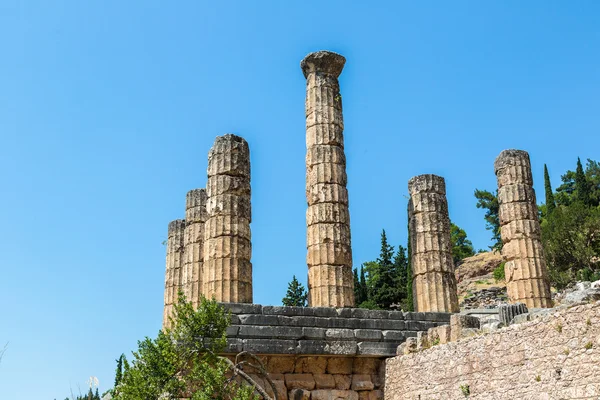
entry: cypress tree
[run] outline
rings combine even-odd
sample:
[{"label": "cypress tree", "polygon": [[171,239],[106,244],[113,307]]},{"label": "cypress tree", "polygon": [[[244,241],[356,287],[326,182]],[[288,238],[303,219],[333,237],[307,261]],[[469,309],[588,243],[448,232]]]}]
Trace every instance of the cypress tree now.
[{"label": "cypress tree", "polygon": [[117,364],[115,376],[115,380],[114,387],[115,389],[117,387],[121,380],[123,375],[123,364],[124,354],[120,354],[122,355],[116,360]]},{"label": "cypress tree", "polygon": [[361,265],[360,280],[360,303],[357,304],[357,306],[361,303],[368,300],[368,290],[366,280],[364,267],[363,269]]},{"label": "cypress tree", "polygon": [[547,215],[550,216],[553,212],[556,207],[554,196],[552,189],[548,171],[546,163],[544,166],[544,176],[545,194],[545,198],[547,210]]},{"label": "cypress tree", "polygon": [[361,302],[361,291],[359,279],[358,274],[358,269],[354,267],[353,272],[354,289],[355,305],[358,306]]},{"label": "cypress tree", "polygon": [[579,201],[585,205],[590,205],[590,188],[579,157],[578,157],[576,170],[575,175],[575,183],[576,197]]},{"label": "cypress tree", "polygon": [[394,258],[394,264],[396,275],[396,280],[395,287],[397,288],[398,296],[400,301],[399,302],[405,299],[407,294],[406,292],[407,278],[407,270],[408,262],[406,254],[406,249],[402,245],[398,245],[398,250]]},{"label": "cypress tree", "polygon": [[413,291],[412,286],[413,281],[412,272],[412,260],[411,243],[410,226],[409,224],[408,233],[408,240],[407,249],[408,257],[407,264],[407,279],[406,283],[407,301],[406,300],[407,307],[407,311],[414,311]]}]

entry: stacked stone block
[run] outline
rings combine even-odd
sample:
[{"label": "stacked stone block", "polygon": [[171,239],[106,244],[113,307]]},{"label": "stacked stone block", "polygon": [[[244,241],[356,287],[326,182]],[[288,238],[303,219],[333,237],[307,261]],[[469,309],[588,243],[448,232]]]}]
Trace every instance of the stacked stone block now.
[{"label": "stacked stone block", "polygon": [[186,196],[186,222],[184,240],[185,251],[183,274],[183,289],[187,299],[196,308],[198,307],[202,289],[202,281],[203,249],[205,229],[205,223],[207,219],[207,213],[206,209],[207,195],[205,189],[195,189],[188,192]]},{"label": "stacked stone block", "polygon": [[502,253],[505,260],[505,272],[508,297],[513,302],[522,302],[529,308],[552,307],[552,303],[547,269],[541,241],[541,234],[530,162],[528,153],[520,150],[505,150],[497,158],[494,165],[498,184],[499,215],[503,245]]},{"label": "stacked stone block", "polygon": [[171,327],[170,318],[173,313],[173,305],[177,302],[179,290],[183,290],[182,279],[182,272],[184,257],[184,235],[186,220],[179,219],[170,222],[168,226],[165,284],[163,319],[163,329]]},{"label": "stacked stone block", "polygon": [[252,303],[251,235],[250,230],[251,217],[250,158],[248,143],[242,138],[231,134],[217,137],[209,153],[208,165],[207,202],[208,219],[205,224],[204,257],[202,280],[204,296],[223,302]]},{"label": "stacked stone block", "polygon": [[425,312],[429,311],[438,312],[458,312],[459,310],[450,236],[450,224],[444,178],[430,174],[413,177],[408,184],[411,197],[409,203],[409,224],[411,244],[411,259],[413,286],[413,297],[416,311]]},{"label": "stacked stone block", "polygon": [[346,162],[344,151],[342,105],[338,78],[345,64],[345,58],[338,54],[326,51],[319,51],[308,55],[301,61],[301,67],[307,82],[305,110],[306,114],[306,194],[308,205],[306,216],[307,224],[307,260],[308,270],[309,304],[313,306],[340,307],[349,307],[354,305],[350,224],[348,205]]}]

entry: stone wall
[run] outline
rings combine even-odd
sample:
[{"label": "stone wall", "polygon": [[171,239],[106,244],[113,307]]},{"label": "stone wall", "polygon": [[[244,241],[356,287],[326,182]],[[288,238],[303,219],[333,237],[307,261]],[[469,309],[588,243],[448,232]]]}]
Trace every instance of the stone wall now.
[{"label": "stone wall", "polygon": [[[257,355],[261,359],[276,387],[279,399],[312,400],[354,399],[383,399],[384,371],[385,359],[395,355],[397,347],[408,338],[413,338],[429,329],[448,324],[452,315],[448,313],[428,313],[321,307],[288,307],[235,303],[221,303],[231,311],[232,324],[228,329],[228,347],[225,354],[232,358],[243,350]],[[254,375],[260,385],[269,392],[269,387],[260,377]]]},{"label": "stone wall", "polygon": [[425,350],[388,359],[386,363],[385,398],[390,400],[425,399],[598,399],[600,395],[600,302],[554,311],[537,320],[515,325],[484,335],[480,335],[441,345],[435,345]]}]

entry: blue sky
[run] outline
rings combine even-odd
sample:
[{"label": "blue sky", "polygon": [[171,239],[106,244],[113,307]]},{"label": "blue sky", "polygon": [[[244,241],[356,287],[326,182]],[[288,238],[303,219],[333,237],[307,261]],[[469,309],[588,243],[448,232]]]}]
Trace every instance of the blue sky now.
[{"label": "blue sky", "polygon": [[135,348],[137,340],[159,331],[162,316],[166,230],[169,220],[183,217],[186,191],[206,185],[207,153],[217,135],[232,132],[247,138],[252,154],[254,299],[261,304],[279,304],[292,274],[306,282],[304,166],[305,146],[304,115],[305,82],[298,64],[307,53],[325,48],[343,54],[348,61],[341,75],[355,266],[378,256],[380,229],[384,227],[392,244],[406,244],[407,180],[416,174],[433,173],[446,177],[451,219],[466,231],[477,249],[490,244],[481,210],[475,209],[474,188],[495,189],[493,161],[503,148],[518,148],[530,151],[538,195],[543,195],[542,166],[547,162],[555,188],[564,170],[573,169],[577,157],[598,159],[600,116],[598,110],[600,87],[600,3],[592,1],[382,2],[290,2],[30,1],[5,0],[0,3],[0,180],[3,189],[0,199],[0,344],[11,342],[0,366],[0,399],[63,399],[93,375],[99,378],[101,392],[112,386],[116,357]]}]

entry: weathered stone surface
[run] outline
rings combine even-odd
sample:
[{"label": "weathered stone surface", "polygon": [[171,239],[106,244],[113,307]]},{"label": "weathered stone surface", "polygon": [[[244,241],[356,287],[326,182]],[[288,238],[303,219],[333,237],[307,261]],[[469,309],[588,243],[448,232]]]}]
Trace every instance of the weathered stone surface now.
[{"label": "weathered stone surface", "polygon": [[356,391],[348,390],[315,390],[311,392],[311,400],[359,400],[359,396]]},{"label": "weathered stone surface", "polygon": [[327,369],[327,373],[332,374],[351,374],[352,372],[353,359],[348,357],[334,357],[328,359]]},{"label": "weathered stone surface", "polygon": [[300,389],[311,390],[315,388],[315,381],[312,374],[286,374],[285,379],[286,387],[289,389]]},{"label": "weathered stone surface", "polygon": [[334,375],[328,374],[320,373],[318,374],[313,374],[315,381],[316,385],[316,389],[333,389],[336,387],[336,383],[334,379]]},{"label": "weathered stone surface", "polygon": [[518,315],[527,313],[528,311],[527,307],[522,303],[518,303],[514,304],[502,304],[498,307],[499,313],[499,318],[502,323],[506,326],[510,325],[511,321]]},{"label": "weathered stone surface", "polygon": [[505,260],[505,272],[508,297],[513,302],[520,302],[531,308],[552,306],[548,274],[541,241],[537,207],[529,157],[527,152],[519,150],[505,150],[497,158],[494,165],[498,183],[499,216],[501,225],[501,235],[503,243],[502,253]]},{"label": "weathered stone surface", "polygon": [[452,315],[450,323],[450,341],[456,341],[464,337],[470,336],[469,329],[478,330],[480,327],[480,321],[477,317],[466,315],[460,314]]},{"label": "weathered stone surface", "polygon": [[448,207],[445,195],[445,182],[443,178],[433,175],[421,175],[412,178],[409,182],[409,190],[411,197],[409,203],[409,225],[411,245],[411,263],[413,274],[413,296],[416,311],[455,312],[459,310],[451,242],[450,237],[450,222],[448,212]]},{"label": "weathered stone surface", "polygon": [[186,221],[181,219],[170,222],[168,228],[167,247],[166,262],[165,285],[164,299],[163,322],[163,329],[171,327],[171,323],[170,318],[173,312],[173,305],[177,302],[179,290],[183,290],[183,275],[182,271],[184,264],[184,242]]},{"label": "weathered stone surface", "polygon": [[399,342],[362,342],[358,344],[358,355],[367,355],[382,356],[389,357],[395,355],[397,347],[399,344]]},{"label": "weathered stone surface", "polygon": [[408,354],[386,360],[385,398],[392,400],[417,399],[465,399],[460,387],[469,385],[471,399],[594,399],[600,396],[599,378],[600,374],[599,356],[596,347],[600,342],[600,302],[567,308],[547,310],[543,316],[533,321],[511,326],[483,335],[479,335],[446,345],[435,346],[420,352]]},{"label": "weathered stone surface", "polygon": [[371,375],[365,375],[367,374],[362,375],[356,374],[352,376],[352,382],[351,389],[355,391],[359,391],[372,390],[374,389],[374,385],[372,381],[371,380]]},{"label": "weathered stone surface", "polygon": [[306,94],[306,141],[307,145],[306,166],[306,196],[309,207],[307,211],[307,263],[309,270],[309,304],[313,306],[350,307],[354,305],[352,269],[352,256],[348,204],[346,162],[343,147],[343,122],[341,98],[337,78],[343,69],[345,58],[335,53],[323,51],[309,54],[301,63],[302,69],[307,81]]},{"label": "weathered stone surface", "polygon": [[294,389],[290,391],[289,390],[288,399],[295,400],[309,400],[310,398],[310,392],[309,390],[299,389]]},{"label": "weathered stone surface", "polygon": [[251,213],[250,188],[250,157],[248,143],[239,136],[228,134],[217,138],[209,153],[208,178],[208,195],[206,208],[208,216],[205,226],[203,250],[204,261],[202,271],[202,294],[208,298],[213,298],[218,301],[248,303],[252,303],[252,275],[250,231]]},{"label": "weathered stone surface", "polygon": [[350,389],[351,385],[351,377],[350,375],[340,374],[334,374],[333,376],[335,383],[335,388],[339,390],[346,390]]},{"label": "weathered stone surface", "polygon": [[295,364],[295,373],[310,373],[314,374],[316,380],[316,375],[321,374],[325,374],[326,370],[327,362],[327,357],[308,357],[302,356],[297,358]]}]

